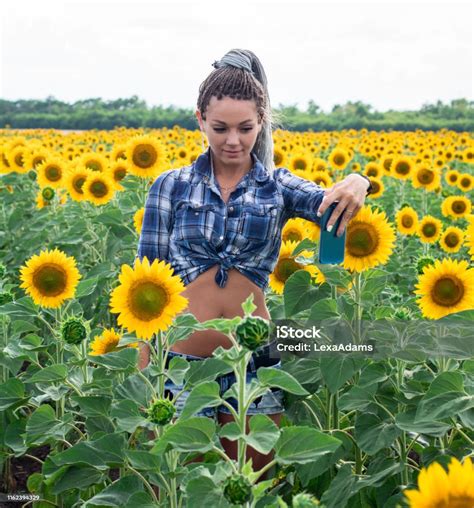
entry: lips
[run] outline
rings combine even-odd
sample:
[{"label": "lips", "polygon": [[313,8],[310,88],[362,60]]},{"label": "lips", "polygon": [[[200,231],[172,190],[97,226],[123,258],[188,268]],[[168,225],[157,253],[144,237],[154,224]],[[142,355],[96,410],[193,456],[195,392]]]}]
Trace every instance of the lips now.
[{"label": "lips", "polygon": [[242,151],[231,151],[223,150],[227,153],[232,154],[237,154],[241,152]]}]

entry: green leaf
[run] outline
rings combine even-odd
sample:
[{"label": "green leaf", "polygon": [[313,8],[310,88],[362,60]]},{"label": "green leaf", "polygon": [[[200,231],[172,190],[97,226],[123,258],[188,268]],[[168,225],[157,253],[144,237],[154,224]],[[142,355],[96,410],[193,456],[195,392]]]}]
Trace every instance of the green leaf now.
[{"label": "green leaf", "polygon": [[63,364],[55,364],[43,368],[37,372],[32,376],[25,381],[28,383],[51,383],[60,381],[64,381],[67,377],[67,367]]},{"label": "green leaf", "polygon": [[[143,482],[137,477],[132,475],[128,475],[120,478],[108,486],[100,492],[82,504],[83,508],[102,506],[106,506],[115,507],[122,506],[129,501],[131,497],[140,491],[143,491]],[[143,506],[142,504],[136,505],[137,506]]]},{"label": "green leaf", "polygon": [[95,417],[102,416],[107,417],[109,416],[112,399],[111,397],[103,396],[80,396],[72,395],[71,400],[78,403],[81,409],[81,414],[86,417]]},{"label": "green leaf", "polygon": [[257,307],[253,302],[254,298],[254,294],[250,292],[250,294],[247,298],[242,304],[242,308],[246,316],[252,315],[252,314],[257,308]]},{"label": "green leaf", "polygon": [[353,410],[359,410],[361,411],[367,408],[373,401],[373,397],[377,391],[378,385],[373,383],[372,385],[362,386],[355,386],[345,393],[339,398],[338,405],[339,409],[348,411]]},{"label": "green leaf", "polygon": [[186,374],[190,367],[189,362],[183,358],[178,356],[174,356],[176,357],[172,357],[169,363],[169,367],[166,373],[168,377],[174,384],[179,385],[183,383]]},{"label": "green leaf", "polygon": [[25,387],[23,383],[19,380],[14,378],[10,378],[4,383],[0,385],[0,410],[3,411],[9,408],[13,409],[26,402],[29,397],[25,397]]},{"label": "green leaf", "polygon": [[214,407],[219,406],[222,402],[220,395],[220,387],[218,383],[214,381],[206,381],[195,386],[191,391],[187,398],[179,419],[185,419],[206,407]]},{"label": "green leaf", "polygon": [[213,381],[219,376],[232,371],[232,367],[228,365],[225,361],[210,357],[200,361],[194,361],[190,362],[190,367],[185,377],[186,381],[186,387],[188,388],[204,381]]},{"label": "green leaf", "polygon": [[341,444],[340,440],[318,431],[313,428],[305,426],[300,426],[296,427],[284,427],[275,446],[276,460],[282,464],[288,464],[297,463],[304,464],[315,460],[322,455],[334,452]]},{"label": "green leaf", "polygon": [[365,452],[371,455],[376,453],[383,448],[389,447],[402,432],[394,423],[384,420],[373,414],[367,413],[358,415],[355,424],[355,439],[360,448]]},{"label": "green leaf", "polygon": [[308,319],[308,322],[313,322],[320,323],[322,320],[334,317],[339,315],[337,308],[337,303],[335,299],[331,298],[326,298],[318,301],[312,305]]},{"label": "green leaf", "polygon": [[138,427],[147,425],[148,421],[140,412],[137,403],[132,400],[125,399],[127,400],[121,400],[113,404],[110,414],[110,418],[116,418],[116,428],[117,432],[125,431],[131,433],[133,433]]},{"label": "green leaf", "polygon": [[432,382],[426,394],[425,398],[429,398],[448,392],[462,392],[464,389],[463,381],[463,377],[461,373],[456,371],[457,372],[444,372],[438,375]]},{"label": "green leaf", "polygon": [[344,464],[338,471],[336,476],[328,488],[324,493],[321,499],[321,503],[327,508],[345,508],[353,492],[357,479],[352,473],[350,464]]},{"label": "green leaf", "polygon": [[91,277],[91,278],[80,281],[77,286],[75,297],[77,299],[87,296],[93,293],[97,285],[98,281],[98,277]]},{"label": "green leaf", "polygon": [[28,446],[38,445],[42,444],[51,438],[58,439],[64,439],[66,434],[70,428],[68,424],[72,419],[72,415],[70,414],[65,415],[64,420],[65,421],[57,420],[54,409],[49,404],[44,404],[34,411],[32,415],[29,418],[26,425],[26,442]]},{"label": "green leaf", "polygon": [[216,426],[214,421],[205,417],[193,417],[186,420],[179,420],[174,424],[167,427],[163,435],[155,446],[151,451],[153,453],[159,453],[163,451],[169,443],[178,451],[186,452],[195,451],[205,452],[210,450],[213,446],[213,438],[216,432]]},{"label": "green leaf", "polygon": [[54,495],[58,495],[71,489],[83,489],[89,486],[99,483],[103,477],[102,473],[94,468],[89,466],[79,465],[74,465],[67,468],[61,476],[56,481],[51,483],[51,493]]},{"label": "green leaf", "polygon": [[270,387],[277,387],[296,395],[309,395],[308,391],[302,387],[300,383],[290,374],[280,369],[269,367],[260,367],[257,371],[257,377],[262,385]]},{"label": "green leaf", "polygon": [[162,466],[162,462],[161,458],[157,455],[143,450],[125,450],[125,455],[128,460],[133,468],[142,471],[154,471],[159,470]]},{"label": "green leaf", "polygon": [[323,378],[331,393],[335,393],[363,366],[366,360],[362,358],[355,358],[348,355],[339,355],[341,354],[333,356],[322,356],[320,362],[320,367]]},{"label": "green leaf", "polygon": [[249,428],[250,432],[246,436],[247,443],[260,453],[267,454],[272,450],[280,435],[280,431],[277,425],[274,423],[272,419],[265,415],[262,414],[252,415],[249,421]]},{"label": "green leaf", "polygon": [[122,350],[101,355],[94,356],[88,355],[88,360],[98,365],[102,365],[111,370],[121,371],[134,370],[138,363],[138,352],[137,348],[126,347]]},{"label": "green leaf", "polygon": [[418,406],[415,421],[418,422],[428,420],[438,420],[451,417],[463,411],[470,409],[474,407],[474,396],[461,392],[446,392],[433,396],[423,398]]},{"label": "green leaf", "polygon": [[[323,296],[328,296],[318,288],[312,286],[310,274],[304,270],[298,270],[289,277],[285,284],[283,294],[286,318],[289,318],[301,311],[309,308],[319,299]],[[326,285],[328,289],[330,287]]]},{"label": "green leaf", "polygon": [[441,437],[445,435],[447,431],[451,428],[450,424],[439,422],[431,418],[425,421],[415,421],[416,410],[406,412],[397,414],[395,420],[397,427],[404,431],[430,435],[436,437]]}]

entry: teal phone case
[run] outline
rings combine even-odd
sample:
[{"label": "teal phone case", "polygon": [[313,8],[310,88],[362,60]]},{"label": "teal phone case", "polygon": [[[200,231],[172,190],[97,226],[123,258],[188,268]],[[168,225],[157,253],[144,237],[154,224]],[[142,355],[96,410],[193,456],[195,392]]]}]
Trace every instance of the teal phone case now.
[{"label": "teal phone case", "polygon": [[341,237],[337,237],[336,234],[342,219],[342,213],[341,215],[333,226],[332,231],[328,232],[326,228],[327,223],[333,211],[336,207],[338,203],[332,203],[327,209],[321,217],[321,227],[319,247],[319,264],[341,264],[344,260],[345,247],[346,229]]}]

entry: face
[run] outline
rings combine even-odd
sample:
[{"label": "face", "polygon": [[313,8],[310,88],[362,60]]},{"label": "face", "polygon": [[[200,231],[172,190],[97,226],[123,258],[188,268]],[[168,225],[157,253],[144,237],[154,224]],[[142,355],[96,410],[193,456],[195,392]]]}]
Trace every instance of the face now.
[{"label": "face", "polygon": [[228,166],[237,166],[249,160],[251,151],[263,124],[258,122],[257,108],[254,100],[240,100],[224,97],[219,101],[214,95],[209,102],[205,115],[207,120],[202,119],[201,113],[197,109],[196,114],[202,131],[206,134],[215,159],[223,165]]}]

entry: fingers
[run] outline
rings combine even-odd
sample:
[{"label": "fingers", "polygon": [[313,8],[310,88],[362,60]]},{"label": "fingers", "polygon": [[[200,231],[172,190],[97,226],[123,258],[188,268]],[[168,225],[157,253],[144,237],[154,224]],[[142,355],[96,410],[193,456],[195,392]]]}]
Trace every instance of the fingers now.
[{"label": "fingers", "polygon": [[347,208],[344,211],[339,227],[336,233],[338,237],[342,236],[346,227],[348,223],[356,214],[357,213],[355,209],[351,209]]},{"label": "fingers", "polygon": [[[331,231],[334,225],[344,211],[346,207],[347,203],[344,201],[340,201],[342,202],[339,202],[329,218],[327,224],[327,231]],[[341,229],[339,228],[338,232]]]},{"label": "fingers", "polygon": [[317,214],[318,217],[321,217],[329,206],[335,201],[337,200],[337,198],[332,191],[332,189],[325,189],[325,194],[319,206]]}]

